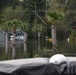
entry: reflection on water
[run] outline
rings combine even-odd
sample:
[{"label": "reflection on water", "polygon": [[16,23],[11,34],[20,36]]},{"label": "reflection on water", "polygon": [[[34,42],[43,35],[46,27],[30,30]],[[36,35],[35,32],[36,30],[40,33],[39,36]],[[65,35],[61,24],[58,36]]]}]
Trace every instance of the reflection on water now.
[{"label": "reflection on water", "polygon": [[27,50],[27,46],[25,42],[24,43],[24,52],[25,54]]},{"label": "reflection on water", "polygon": [[[50,57],[51,56],[53,52],[49,51],[50,50],[52,49],[52,43],[47,40],[40,39],[40,42],[35,39],[36,40],[28,40],[26,43],[20,42],[19,43],[17,42],[15,47],[12,47],[9,42],[8,49],[8,50],[5,49],[5,45],[1,43],[0,46],[0,60],[16,59],[25,58],[32,58],[36,56],[44,57],[42,56],[46,57]],[[69,43],[66,39],[64,40],[58,40],[57,53],[61,53],[67,55],[76,55],[76,41],[69,41]],[[43,53],[43,49],[46,49],[48,52]]]},{"label": "reflection on water", "polygon": [[70,41],[70,39],[68,43],[67,39],[63,40],[59,40],[58,45],[58,49],[57,47],[58,51],[57,49],[58,53],[62,53],[68,55],[76,55],[76,41]]},{"label": "reflection on water", "polygon": [[15,46],[12,46],[12,58],[13,60],[16,56],[16,51],[15,53],[16,49],[15,51]]}]

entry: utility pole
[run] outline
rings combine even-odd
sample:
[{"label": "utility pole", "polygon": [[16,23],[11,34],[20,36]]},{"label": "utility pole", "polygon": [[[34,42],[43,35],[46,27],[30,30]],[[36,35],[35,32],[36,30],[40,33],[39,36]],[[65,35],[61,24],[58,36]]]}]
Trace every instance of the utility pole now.
[{"label": "utility pole", "polygon": [[[46,18],[47,16],[47,0],[46,1]],[[46,25],[46,39],[47,37],[47,23]]]},{"label": "utility pole", "polygon": [[46,15],[47,17],[47,12],[48,8],[47,10],[48,6],[48,1],[50,0],[46,0]]},{"label": "utility pole", "polygon": [[[35,15],[35,27],[36,25],[36,1],[35,4],[35,13],[34,11]],[[35,39],[36,37],[36,31],[35,33]]]},{"label": "utility pole", "polygon": [[[46,16],[47,18],[47,13],[48,1],[50,0],[46,0]],[[46,39],[47,37],[47,23],[46,25]]]}]

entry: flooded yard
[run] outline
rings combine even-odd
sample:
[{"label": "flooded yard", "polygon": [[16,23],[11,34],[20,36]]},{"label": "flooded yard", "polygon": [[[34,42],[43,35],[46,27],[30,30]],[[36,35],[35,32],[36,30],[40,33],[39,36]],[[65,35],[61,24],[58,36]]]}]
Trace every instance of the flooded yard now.
[{"label": "flooded yard", "polygon": [[[52,43],[47,40],[43,39],[40,40],[40,42],[36,40],[34,40],[30,39],[32,40],[27,40],[27,41],[24,45],[24,43],[19,41],[15,43],[17,44],[16,45],[14,49],[12,47],[10,43],[9,44],[7,52],[5,49],[5,44],[4,43],[0,43],[0,60],[5,60],[14,59],[27,58],[42,57],[51,57],[51,56],[53,53],[54,52],[50,50],[52,50]],[[63,39],[65,40],[58,40],[57,51],[55,52],[60,53],[61,53],[65,55],[72,56],[76,56],[76,41],[68,42],[67,39]]]}]

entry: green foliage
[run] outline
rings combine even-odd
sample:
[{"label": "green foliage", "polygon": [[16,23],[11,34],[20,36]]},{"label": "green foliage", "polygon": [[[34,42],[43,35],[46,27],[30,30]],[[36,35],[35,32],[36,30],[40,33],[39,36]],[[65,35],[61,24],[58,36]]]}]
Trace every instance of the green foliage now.
[{"label": "green foliage", "polygon": [[11,29],[16,28],[16,29],[20,26],[21,22],[20,20],[14,19],[9,21],[8,20],[8,25],[12,26],[11,27]]},{"label": "green foliage", "polygon": [[5,21],[1,26],[2,30],[7,31],[11,31],[14,27],[15,29],[19,27],[21,23],[21,21],[16,19],[12,19],[14,20]]},{"label": "green foliage", "polygon": [[5,22],[1,25],[1,30],[6,31],[7,31],[7,32],[11,30],[11,27],[10,22],[7,21]]},{"label": "green foliage", "polygon": [[22,19],[24,15],[24,11],[23,11],[22,7],[18,7],[18,5],[14,10],[11,5],[11,7],[9,7],[8,6],[4,8],[1,15],[1,21],[3,22],[8,21],[14,19]]},{"label": "green foliage", "polygon": [[39,57],[39,54],[35,54],[34,57],[34,58]]},{"label": "green foliage", "polygon": [[51,10],[53,11],[49,11],[48,13],[47,20],[52,23],[54,23],[54,24],[63,19],[64,15],[62,12]]},{"label": "green foliage", "polygon": [[[35,4],[36,6],[36,12],[47,24],[48,25],[50,21],[50,23],[59,24],[56,26],[60,26],[63,31],[65,27],[66,30],[64,31],[67,31],[71,29],[71,25],[75,25],[76,23],[76,16],[75,18],[76,14],[76,0],[68,0],[67,4],[66,2],[65,4],[66,0],[49,0],[49,1],[45,0],[26,0],[28,1],[24,0],[25,1],[21,2],[18,0],[7,0],[9,1],[5,0],[1,0],[0,3],[0,9],[1,7],[0,14],[1,14],[0,17],[1,26],[3,25],[3,29],[4,29],[4,26],[7,30],[11,29],[6,25],[6,22],[5,24],[6,26],[6,28],[3,24],[5,22],[11,21],[9,20],[11,20],[15,19],[27,22],[28,23],[30,23],[30,25],[33,25],[35,20]],[[47,16],[45,20],[46,9],[46,1],[47,1],[47,6],[48,4],[47,9]],[[40,22],[42,22],[36,15],[36,19],[37,23]],[[28,28],[27,26],[25,31],[29,30],[28,29]],[[37,29],[35,29],[37,27],[34,27],[33,31],[34,30],[34,31]],[[24,27],[21,28],[24,30]],[[47,18],[48,21],[46,21]],[[23,26],[22,23],[21,25]],[[20,29],[20,26],[19,27]]]},{"label": "green foliage", "polygon": [[29,30],[30,25],[28,23],[22,22],[19,29],[20,29],[25,32],[28,32]]},{"label": "green foliage", "polygon": [[1,21],[4,22],[12,19],[13,17],[14,10],[13,12],[12,7],[5,7],[2,12],[1,17]]},{"label": "green foliage", "polygon": [[59,10],[60,4],[58,1],[59,0],[50,0],[50,1],[49,5],[51,10]]},{"label": "green foliage", "polygon": [[17,3],[19,0],[0,0],[0,9],[2,9],[7,6],[11,6]]},{"label": "green foliage", "polygon": [[43,50],[43,52],[49,51],[50,49],[45,47],[41,50]]},{"label": "green foliage", "polygon": [[32,28],[32,31],[35,32],[41,32],[44,28],[45,27],[41,24],[36,24],[38,25],[34,25]]},{"label": "green foliage", "polygon": [[76,19],[75,15],[76,17],[76,12],[69,12],[66,16],[66,22],[69,28],[70,29],[74,28],[72,27],[76,25]]},{"label": "green foliage", "polygon": [[70,0],[69,5],[69,6],[71,10],[75,10],[76,8],[76,0]]},{"label": "green foliage", "polygon": [[[44,17],[45,13],[45,8],[46,10],[45,4],[46,6],[45,1],[47,0],[26,0],[28,1],[25,0],[24,3],[25,15],[25,20],[30,19],[28,20],[30,23],[34,22],[35,16],[35,10],[37,14],[38,13],[41,17]],[[37,18],[37,20],[38,20],[38,19]]]},{"label": "green foliage", "polygon": [[76,30],[72,30],[71,33],[73,36],[76,36]]},{"label": "green foliage", "polygon": [[72,30],[70,35],[69,38],[69,43],[72,48],[75,48],[76,46],[76,30]]},{"label": "green foliage", "polygon": [[76,31],[74,30],[72,30],[70,36],[69,37],[71,41],[75,41],[76,33]]},{"label": "green foliage", "polygon": [[14,29],[20,29],[25,32],[27,32],[29,29],[29,24],[21,21],[22,20],[15,19],[11,19],[13,20],[5,21],[1,26],[1,30],[8,31],[10,31]]}]

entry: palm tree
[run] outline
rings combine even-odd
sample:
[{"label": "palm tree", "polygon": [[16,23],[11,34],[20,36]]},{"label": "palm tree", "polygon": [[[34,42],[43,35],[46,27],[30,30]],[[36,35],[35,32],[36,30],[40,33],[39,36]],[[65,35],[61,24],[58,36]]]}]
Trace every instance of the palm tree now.
[{"label": "palm tree", "polygon": [[38,25],[34,25],[32,29],[33,32],[37,32],[38,34],[38,38],[40,38],[41,34],[42,29],[43,31],[44,26],[41,24],[36,24]]},{"label": "palm tree", "polygon": [[5,31],[6,36],[5,34],[6,42],[6,53],[8,49],[8,31],[12,31],[11,32],[13,31],[13,35],[12,46],[12,51],[15,51],[15,40],[16,30],[18,27],[20,23],[19,24],[20,21],[16,19],[11,20],[7,21],[2,25],[2,29],[6,30]]},{"label": "palm tree", "polygon": [[57,41],[56,34],[56,25],[62,20],[64,15],[63,12],[61,12],[52,10],[48,12],[47,19],[50,23],[51,21],[52,27],[51,25],[52,32],[51,30],[52,34],[52,38],[53,50],[56,50]]},{"label": "palm tree", "polygon": [[[34,25],[32,29],[33,32],[37,32],[38,34],[38,55],[40,51],[40,40],[41,32],[44,28],[45,27],[41,24],[36,24],[38,25]],[[36,45],[36,44],[35,43],[35,45]]]},{"label": "palm tree", "polygon": [[[15,44],[16,46],[15,42],[16,30],[17,29],[18,29],[22,22],[20,22],[22,21],[17,19],[13,19],[9,21],[8,20],[4,28],[9,28],[8,30],[10,30],[12,32],[13,36],[12,42],[12,46],[13,58],[15,58]],[[6,27],[6,26],[7,26],[8,27]],[[6,39],[7,39],[7,38],[6,37]],[[6,42],[7,42],[7,41],[6,40]],[[6,44],[7,46],[7,43]]]},{"label": "palm tree", "polygon": [[7,20],[6,22],[4,22],[1,26],[1,30],[5,32],[5,49],[7,55],[8,47],[8,32],[10,31],[10,27],[11,28],[9,23],[8,22]]},{"label": "palm tree", "polygon": [[27,33],[29,30],[29,23],[21,22],[21,25],[19,29],[21,29],[23,31],[24,35],[24,53],[26,50],[26,43],[27,37]]},{"label": "palm tree", "polygon": [[27,33],[29,30],[29,23],[21,22],[21,25],[19,29],[21,29],[23,31],[24,35],[24,42],[26,42],[27,38]]},{"label": "palm tree", "polygon": [[12,46],[15,46],[15,39],[16,33],[16,29],[18,29],[21,23],[21,21],[17,19],[13,19],[13,20],[8,21],[8,24],[10,24],[10,29],[13,35],[12,44]]}]

